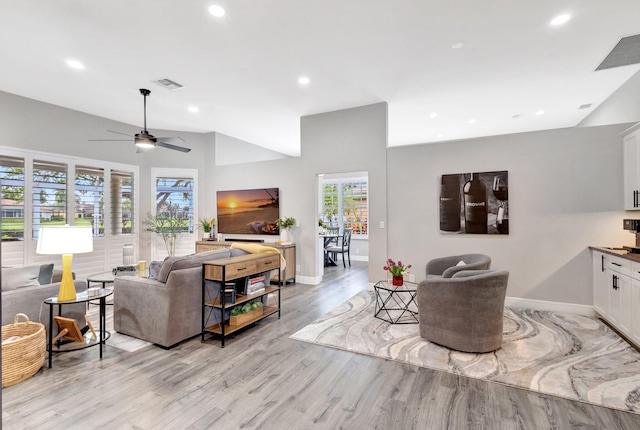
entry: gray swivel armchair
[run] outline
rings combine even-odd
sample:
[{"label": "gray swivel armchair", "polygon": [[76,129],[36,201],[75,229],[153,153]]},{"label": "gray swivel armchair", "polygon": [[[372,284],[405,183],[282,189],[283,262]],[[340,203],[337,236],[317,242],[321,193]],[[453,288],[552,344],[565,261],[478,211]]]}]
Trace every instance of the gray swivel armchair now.
[{"label": "gray swivel armchair", "polygon": [[419,312],[419,329],[421,337],[437,344],[460,351],[481,353],[493,351],[501,347],[503,332],[503,314],[509,271],[474,270],[456,272],[451,278],[430,277],[417,286],[417,300]]},{"label": "gray swivel armchair", "polygon": [[[426,266],[426,272],[427,278],[434,276],[446,278],[450,278],[457,272],[465,270],[486,270],[490,269],[491,259],[488,255],[480,254],[464,254],[460,255],[437,258],[429,261]],[[464,265],[457,265],[463,260]]]}]

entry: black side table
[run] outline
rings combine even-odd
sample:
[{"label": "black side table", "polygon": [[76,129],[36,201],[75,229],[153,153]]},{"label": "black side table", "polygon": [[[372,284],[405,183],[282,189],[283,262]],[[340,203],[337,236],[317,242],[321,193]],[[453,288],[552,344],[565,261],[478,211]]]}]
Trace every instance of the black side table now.
[{"label": "black side table", "polygon": [[415,324],[419,323],[418,316],[418,311],[416,299],[417,289],[417,284],[405,281],[402,286],[394,286],[385,280],[377,282],[374,286],[374,290],[376,299],[375,308],[375,317],[391,324]]},{"label": "black side table", "polygon": [[[103,353],[103,345],[110,336],[110,332],[106,332],[106,297],[113,294],[113,290],[101,288],[99,289],[92,289],[90,295],[88,290],[83,292],[77,293],[76,300],[65,301],[59,302],[57,297],[51,297],[44,300],[44,303],[49,306],[49,326],[47,343],[48,357],[48,367],[52,368],[52,354],[55,352],[67,352],[90,347],[100,344],[100,359],[102,359]],[[53,345],[54,308],[57,304],[58,311],[58,315],[61,315],[63,305],[87,302],[91,300],[99,300],[99,330],[96,334],[98,339],[93,339],[93,333],[89,330],[84,336],[84,342],[73,342]]]}]

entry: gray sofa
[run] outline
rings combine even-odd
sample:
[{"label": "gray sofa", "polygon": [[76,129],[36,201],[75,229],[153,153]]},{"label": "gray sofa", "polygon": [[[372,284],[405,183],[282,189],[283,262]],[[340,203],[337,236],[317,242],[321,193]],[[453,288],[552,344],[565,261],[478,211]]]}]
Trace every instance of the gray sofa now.
[{"label": "gray sofa", "polygon": [[[2,325],[12,324],[17,313],[25,313],[31,321],[41,322],[45,325],[45,329],[49,331],[49,306],[43,304],[44,299],[57,296],[63,271],[53,269],[53,264],[45,264],[41,265],[34,265],[17,268],[2,268]],[[66,305],[62,308],[64,316],[71,317],[77,320],[80,327],[86,326],[84,318],[86,311],[86,302],[72,305]],[[85,291],[87,287],[85,280],[75,280],[74,284],[77,292]]]},{"label": "gray sofa", "polygon": [[145,340],[166,348],[170,348],[178,343],[201,333],[202,323],[202,262],[209,261],[247,253],[239,250],[220,249],[187,256],[166,258],[161,266],[156,279],[129,277],[117,277],[114,283],[114,328],[117,332]]},{"label": "gray sofa", "polygon": [[421,337],[437,344],[456,350],[468,352],[488,352],[501,348],[503,332],[503,315],[509,272],[504,271],[476,270],[458,271],[450,278],[429,277],[417,286],[417,300],[419,312],[419,329]]}]

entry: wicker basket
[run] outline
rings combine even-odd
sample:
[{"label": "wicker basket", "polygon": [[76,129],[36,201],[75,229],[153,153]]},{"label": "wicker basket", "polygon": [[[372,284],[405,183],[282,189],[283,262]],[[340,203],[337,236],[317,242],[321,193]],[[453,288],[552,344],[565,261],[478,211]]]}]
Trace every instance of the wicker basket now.
[{"label": "wicker basket", "polygon": [[[46,355],[46,343],[45,328],[43,324],[35,322],[31,322],[25,314],[20,313],[15,316],[13,324],[2,326],[2,341],[13,336],[20,336],[20,339],[2,345],[2,388],[11,386],[23,381],[34,375],[43,365]],[[18,322],[19,317],[24,317],[24,322]]]}]

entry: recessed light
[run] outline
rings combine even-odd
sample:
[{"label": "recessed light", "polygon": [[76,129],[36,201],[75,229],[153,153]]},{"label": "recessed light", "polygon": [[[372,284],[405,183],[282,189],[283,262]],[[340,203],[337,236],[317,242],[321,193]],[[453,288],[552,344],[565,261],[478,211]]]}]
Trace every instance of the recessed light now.
[{"label": "recessed light", "polygon": [[440,138],[444,138],[444,134],[439,134],[435,137]]},{"label": "recessed light", "polygon": [[468,123],[470,124],[474,124],[476,123],[476,119],[473,118],[469,120]]},{"label": "recessed light", "polygon": [[81,70],[85,68],[84,64],[76,60],[67,60],[67,62],[66,62],[69,67],[76,69]]},{"label": "recessed light", "polygon": [[225,15],[225,11],[221,6],[215,5],[211,5],[208,10],[210,14],[216,17],[222,17]]},{"label": "recessed light", "polygon": [[463,47],[464,45],[464,43],[460,41],[459,41],[455,43],[450,47],[453,49],[459,49]]},{"label": "recessed light", "polygon": [[432,119],[437,117],[437,113],[436,112],[432,112],[429,116],[431,119],[432,117]]},{"label": "recessed light", "polygon": [[543,110],[539,110],[535,112],[535,115],[544,115],[545,113],[545,111]]},{"label": "recessed light", "polygon": [[557,16],[550,21],[550,25],[553,26],[558,26],[563,24],[570,20],[571,16],[568,14],[564,14]]},{"label": "recessed light", "polygon": [[310,79],[309,78],[305,76],[302,76],[298,78],[298,83],[302,85],[306,85],[310,83]]},{"label": "recessed light", "polygon": [[199,108],[195,106],[190,106],[189,108],[188,106],[188,111],[192,113],[197,113],[199,112]]}]

